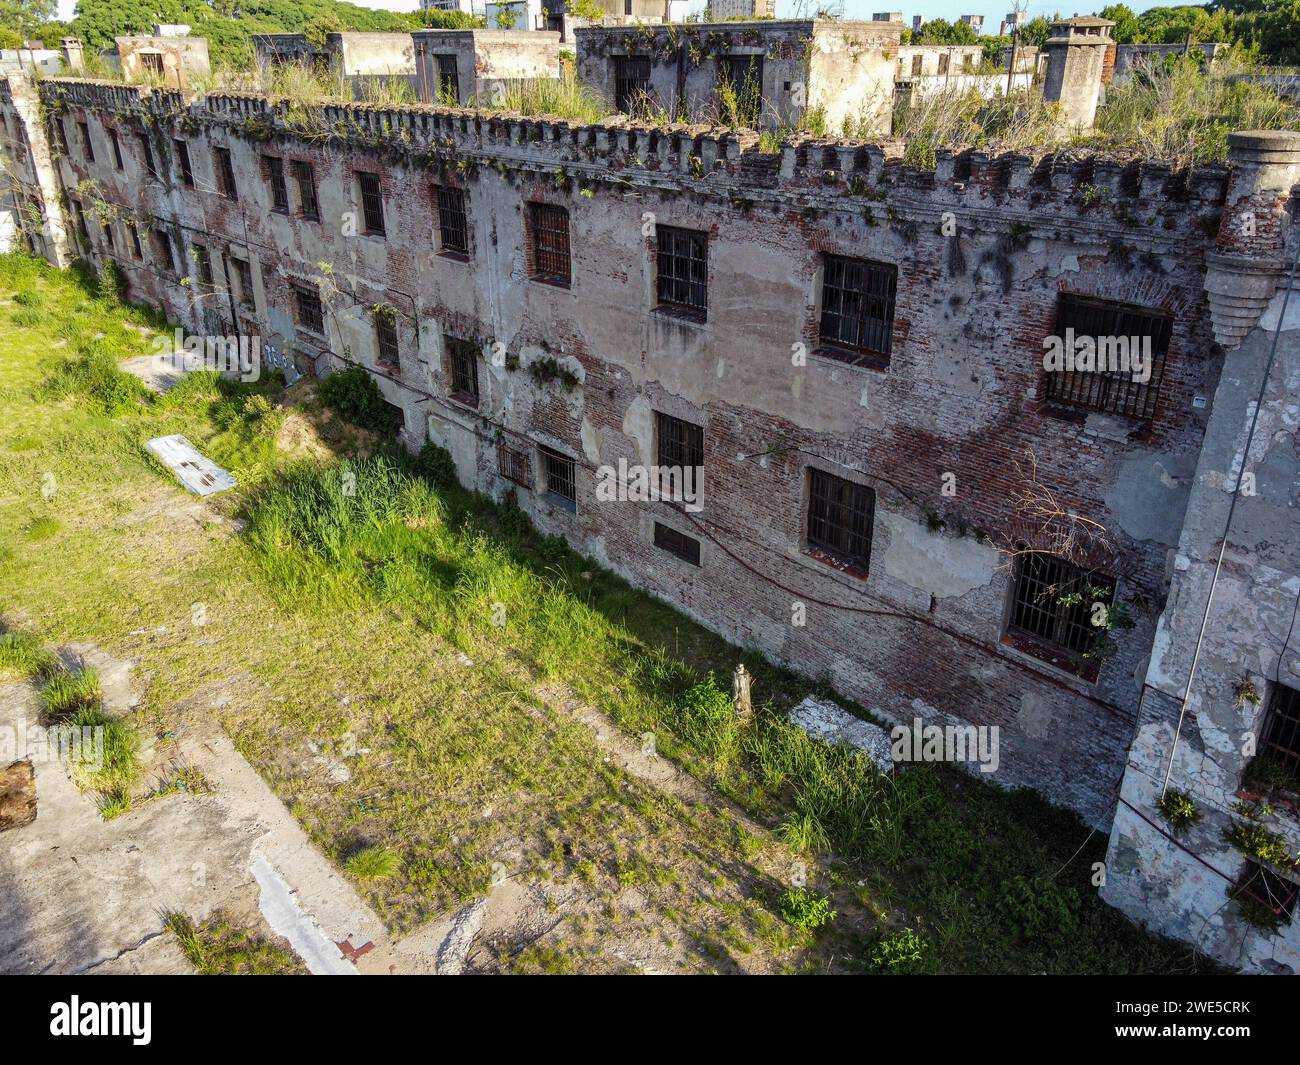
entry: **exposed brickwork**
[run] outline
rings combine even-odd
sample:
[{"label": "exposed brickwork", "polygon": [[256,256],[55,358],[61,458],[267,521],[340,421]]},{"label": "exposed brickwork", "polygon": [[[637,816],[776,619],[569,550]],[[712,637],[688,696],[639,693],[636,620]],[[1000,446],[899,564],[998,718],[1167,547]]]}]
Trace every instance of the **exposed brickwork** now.
[{"label": "exposed brickwork", "polygon": [[[763,156],[751,134],[712,137],[684,127],[655,129],[616,125],[588,128],[428,108],[326,108],[318,131],[294,132],[292,116],[254,97],[211,97],[187,108],[179,97],[54,80],[43,88],[49,102],[82,119],[150,132],[162,181],[146,181],[133,137],[122,136],[126,173],[116,173],[106,152],[89,168],[75,148],[59,163],[65,189],[89,179],[128,216],[170,220],[193,242],[212,249],[216,286],[199,308],[173,280],[117,251],[134,293],[199,331],[203,306],[290,349],[321,373],[349,361],[375,368],[373,304],[397,308],[401,365],[374,371],[385,397],[405,411],[404,440],[416,448],[428,437],[450,449],[463,479],[496,494],[513,488],[534,520],[717,630],[820,678],[887,718],[968,721],[1002,728],[999,784],[1034,786],[1099,826],[1108,824],[1166,579],[1207,411],[1193,401],[1212,395],[1220,367],[1201,284],[1228,173],[1221,166],[1173,176],[1166,168],[942,153],[936,174],[915,174],[874,146],[802,140]],[[1023,486],[1026,451],[1036,456],[1039,479],[1067,509],[1109,528],[1118,551],[1112,569],[1137,623],[1093,681],[1052,665],[1008,630],[1011,562],[993,548],[1025,533],[1012,499]],[[1159,403],[1150,423],[1047,404],[1042,356],[1062,291],[1167,310],[1175,323]],[[824,254],[869,258],[898,268],[893,340],[888,360],[858,368],[817,354]],[[705,510],[695,515],[666,503],[599,503],[593,486],[598,465],[654,463],[654,410],[705,427]],[[876,490],[871,573],[851,573],[806,550],[807,480],[812,467]],[[654,224],[708,231],[708,318],[700,324],[656,311]],[[498,471],[498,437],[535,459],[538,444],[578,461],[576,514],[510,482]],[[533,281],[526,203],[557,203],[570,211],[571,287]],[[471,252],[465,261],[437,254],[434,184],[464,187]],[[474,339],[483,346],[477,410],[450,399],[444,337]],[[382,174],[387,236],[362,236],[356,170]],[[327,340],[294,329],[293,284],[319,286],[326,306]],[[258,291],[252,312],[230,307],[222,261],[247,255]],[[301,220],[288,159],[313,165],[322,221]],[[703,542],[699,568],[653,545],[655,521]],[[274,214],[259,154],[285,158],[291,214]],[[229,146],[240,183],[237,203],[216,195],[211,146]],[[181,186],[170,137],[188,137],[197,187]],[[577,378],[576,387],[528,370],[545,359]],[[955,474],[956,496],[944,496],[945,473]]]}]

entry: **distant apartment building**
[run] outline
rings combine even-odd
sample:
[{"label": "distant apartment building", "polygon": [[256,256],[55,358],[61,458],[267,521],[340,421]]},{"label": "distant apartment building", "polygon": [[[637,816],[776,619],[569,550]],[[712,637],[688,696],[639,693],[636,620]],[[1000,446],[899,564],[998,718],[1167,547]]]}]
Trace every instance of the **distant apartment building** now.
[{"label": "distant apartment building", "polygon": [[872,21],[877,22],[897,22],[901,23],[904,19],[903,12],[899,11],[893,12],[881,12],[872,14]]},{"label": "distant apartment building", "polygon": [[713,21],[735,18],[774,18],[776,13],[775,0],[709,0],[706,11],[706,20]]},{"label": "distant apartment building", "polygon": [[915,15],[912,19],[912,31],[914,34],[920,32],[926,21],[922,15]]},{"label": "distant apartment building", "polygon": [[961,15],[959,21],[968,25],[977,35],[981,34],[984,21],[984,15]]},{"label": "distant apartment building", "polygon": [[487,3],[485,7],[486,25],[489,30],[535,31],[547,29],[547,16],[543,8],[542,0],[504,0],[498,3]]},{"label": "distant apartment building", "polygon": [[459,12],[468,15],[473,15],[472,0],[420,0],[419,6],[421,11],[436,11]]}]

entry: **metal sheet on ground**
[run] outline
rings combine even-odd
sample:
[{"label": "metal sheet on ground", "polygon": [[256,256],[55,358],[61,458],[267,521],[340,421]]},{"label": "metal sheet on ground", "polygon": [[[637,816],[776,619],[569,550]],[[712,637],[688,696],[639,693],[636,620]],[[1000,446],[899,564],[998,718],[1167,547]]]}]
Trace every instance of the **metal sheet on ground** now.
[{"label": "metal sheet on ground", "polygon": [[177,435],[155,438],[147,442],[146,448],[172,470],[185,487],[199,496],[212,495],[235,487],[237,483],[232,475],[199,453],[184,435]]}]

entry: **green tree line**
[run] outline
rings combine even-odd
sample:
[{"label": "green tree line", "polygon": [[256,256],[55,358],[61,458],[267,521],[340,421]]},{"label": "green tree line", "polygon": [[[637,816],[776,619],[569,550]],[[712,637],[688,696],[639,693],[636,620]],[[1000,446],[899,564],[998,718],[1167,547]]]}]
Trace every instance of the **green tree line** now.
[{"label": "green tree line", "polygon": [[148,6],[136,0],[78,0],[74,17],[68,24],[54,20],[55,0],[0,0],[0,47],[15,47],[24,39],[39,39],[48,47],[57,47],[59,38],[70,35],[80,37],[88,51],[112,47],[114,36],[149,33],[156,23],[189,23],[193,34],[208,39],[211,59],[216,66],[247,67],[253,62],[252,39],[254,34],[284,32],[305,33],[318,44],[331,32],[407,32],[420,28],[463,28],[482,25],[484,20],[459,12],[428,11],[407,13],[368,9],[342,0],[154,0]]}]

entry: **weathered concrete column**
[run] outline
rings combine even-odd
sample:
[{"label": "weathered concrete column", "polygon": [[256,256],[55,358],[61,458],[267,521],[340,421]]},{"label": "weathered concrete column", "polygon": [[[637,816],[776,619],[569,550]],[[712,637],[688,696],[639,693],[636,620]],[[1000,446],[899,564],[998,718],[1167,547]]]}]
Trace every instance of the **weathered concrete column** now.
[{"label": "weathered concrete column", "polygon": [[1051,28],[1052,36],[1047,42],[1048,65],[1044,88],[1044,100],[1060,104],[1062,110],[1061,125],[1066,132],[1083,132],[1092,128],[1100,96],[1106,55],[1113,42],[1108,33],[1115,22],[1095,17],[1077,17],[1054,23]]},{"label": "weathered concrete column", "polygon": [[1236,348],[1257,322],[1274,293],[1284,266],[1285,227],[1290,219],[1285,207],[1292,188],[1300,179],[1300,133],[1284,131],[1246,131],[1229,134],[1230,178],[1215,250],[1207,256],[1206,287],[1216,339],[1226,349]]},{"label": "weathered concrete column", "polygon": [[[39,195],[42,211],[41,235],[46,259],[56,267],[66,267],[78,256],[62,204],[62,184],[47,133],[47,123],[43,120],[37,83],[25,74],[13,73],[7,78],[14,109],[25,130],[29,151],[25,163],[16,166],[13,174],[15,194],[21,188],[28,196]],[[21,210],[24,205],[20,200],[14,205]]]}]

